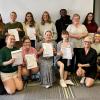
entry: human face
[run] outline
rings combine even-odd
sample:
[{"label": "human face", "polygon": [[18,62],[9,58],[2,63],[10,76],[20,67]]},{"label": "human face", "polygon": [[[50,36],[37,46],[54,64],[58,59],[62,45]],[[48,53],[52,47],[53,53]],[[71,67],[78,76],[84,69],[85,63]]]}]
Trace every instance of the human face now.
[{"label": "human face", "polygon": [[66,41],[67,39],[68,41],[69,35],[65,34],[62,34],[62,39]]},{"label": "human face", "polygon": [[43,19],[46,23],[48,21],[49,17],[48,13],[44,13],[43,15]]},{"label": "human face", "polygon": [[94,39],[95,41],[95,43],[100,43],[100,35],[98,36],[95,35]]},{"label": "human face", "polygon": [[87,40],[84,40],[83,43],[84,48],[90,48],[91,46],[91,42]]},{"label": "human face", "polygon": [[64,10],[60,10],[62,11],[60,13],[61,17],[65,17],[67,14],[68,13]]},{"label": "human face", "polygon": [[77,25],[78,24],[80,23],[80,19],[79,16],[74,16],[72,19],[73,24]]},{"label": "human face", "polygon": [[28,39],[26,39],[23,44],[23,46],[27,49],[29,49],[31,46],[31,41]]},{"label": "human face", "polygon": [[11,13],[10,16],[11,21],[14,22],[16,21],[17,17],[18,16],[14,13]]},{"label": "human face", "polygon": [[93,17],[93,14],[89,14],[87,18],[88,18],[88,21],[92,21]]},{"label": "human face", "polygon": [[46,32],[44,37],[46,41],[51,41],[52,39],[52,33],[50,32]]},{"label": "human face", "polygon": [[12,47],[14,46],[16,41],[15,42],[15,37],[13,36],[9,36],[6,38],[6,42],[7,46]]},{"label": "human face", "polygon": [[26,17],[27,21],[30,22],[32,21],[32,15],[31,14],[27,14]]}]

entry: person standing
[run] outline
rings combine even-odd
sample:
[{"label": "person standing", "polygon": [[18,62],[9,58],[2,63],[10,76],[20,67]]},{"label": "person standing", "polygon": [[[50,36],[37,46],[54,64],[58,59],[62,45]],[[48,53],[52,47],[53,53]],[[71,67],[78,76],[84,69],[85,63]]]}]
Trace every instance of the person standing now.
[{"label": "person standing", "polygon": [[57,34],[58,38],[57,36],[57,42],[61,41],[61,33],[63,30],[67,30],[65,29],[69,26],[68,25],[72,23],[72,22],[69,15],[67,15],[67,10],[66,9],[62,9],[61,8],[60,13],[61,18],[57,20],[56,21],[55,25],[56,25]]},{"label": "person standing", "polygon": [[41,36],[40,35],[40,40],[43,40],[44,34],[47,30],[50,30],[53,34],[53,38],[51,39],[56,40],[57,38],[57,34],[55,25],[51,20],[50,14],[46,11],[44,11],[41,19],[41,23],[39,25],[39,29]]},{"label": "person standing", "polygon": [[[23,27],[21,23],[17,21],[16,22],[17,16],[16,11],[15,13],[14,11],[10,13],[10,22],[6,24],[5,25],[5,35],[10,34],[8,31],[11,29],[16,29],[18,31],[19,41],[16,41],[15,47],[16,46],[17,47],[21,47],[22,45],[22,41],[21,43],[23,36],[24,38],[25,33],[23,29]],[[13,33],[12,32],[12,34],[13,34]]]}]

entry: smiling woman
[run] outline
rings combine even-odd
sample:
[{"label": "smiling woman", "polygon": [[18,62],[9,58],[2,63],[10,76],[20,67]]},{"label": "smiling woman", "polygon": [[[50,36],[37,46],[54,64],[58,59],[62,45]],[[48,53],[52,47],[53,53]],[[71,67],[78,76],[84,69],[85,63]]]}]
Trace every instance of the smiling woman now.
[{"label": "smiling woman", "polygon": [[78,55],[76,56],[79,56],[75,58],[77,58],[77,64],[78,68],[76,72],[77,76],[82,77],[81,81],[80,82],[82,85],[84,83],[87,87],[91,87],[94,83],[96,77],[97,69],[97,63],[96,65],[97,61],[97,54],[95,49],[91,48],[92,38],[89,36],[88,36],[84,38],[83,43],[83,48],[82,48],[78,51]]},{"label": "smiling woman", "polygon": [[6,38],[6,47],[2,48],[0,51],[0,70],[1,74],[0,72],[1,78],[1,79],[8,94],[13,94],[17,91],[15,90],[22,90],[23,88],[23,84],[21,78],[20,68],[19,65],[13,66],[13,64],[15,61],[16,60],[12,58],[11,53],[11,52],[16,50],[18,49],[14,47],[15,43],[15,36],[13,35],[8,35]]}]

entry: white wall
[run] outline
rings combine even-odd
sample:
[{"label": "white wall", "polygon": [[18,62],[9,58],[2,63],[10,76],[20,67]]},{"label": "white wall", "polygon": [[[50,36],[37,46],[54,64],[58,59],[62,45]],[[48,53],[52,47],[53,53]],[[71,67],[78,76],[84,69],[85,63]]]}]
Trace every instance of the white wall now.
[{"label": "white wall", "polygon": [[85,20],[84,19],[84,18],[88,12],[92,12],[93,10],[93,0],[0,0],[0,12],[2,15],[4,22],[8,22],[9,20],[9,13],[12,11],[16,11],[18,16],[18,20],[21,21],[25,20],[24,19],[25,14],[27,11],[31,11],[32,12],[34,16],[37,21],[40,21],[42,13],[43,13],[43,11],[47,10],[51,15],[53,21],[54,21],[59,18],[59,10],[62,8],[64,8],[68,10],[68,12],[71,16],[75,13],[79,13],[81,16],[81,21]]}]

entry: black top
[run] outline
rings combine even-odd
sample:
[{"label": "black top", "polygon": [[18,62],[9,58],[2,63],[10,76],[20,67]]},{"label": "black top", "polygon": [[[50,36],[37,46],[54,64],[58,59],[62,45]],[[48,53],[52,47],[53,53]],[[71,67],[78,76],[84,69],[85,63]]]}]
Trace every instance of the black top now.
[{"label": "black top", "polygon": [[63,18],[64,17],[62,17],[56,21],[55,26],[56,24],[56,28],[58,35],[57,42],[61,41],[61,33],[63,30],[67,30],[65,29],[69,26],[68,25],[72,23],[71,19],[70,21],[70,16],[69,15],[65,15],[67,16]]},{"label": "black top", "polygon": [[90,50],[89,50],[87,55],[86,56],[84,48],[80,48],[79,50],[78,48],[78,52],[76,56],[78,57],[76,57],[77,59],[77,63],[86,64],[90,64],[90,67],[85,67],[82,69],[88,69],[89,70],[96,71],[97,69],[97,54],[96,50],[92,49],[94,48],[90,48]]}]

